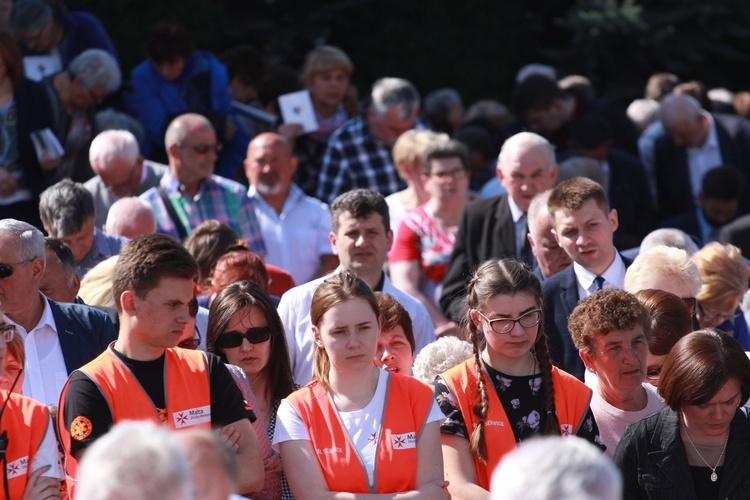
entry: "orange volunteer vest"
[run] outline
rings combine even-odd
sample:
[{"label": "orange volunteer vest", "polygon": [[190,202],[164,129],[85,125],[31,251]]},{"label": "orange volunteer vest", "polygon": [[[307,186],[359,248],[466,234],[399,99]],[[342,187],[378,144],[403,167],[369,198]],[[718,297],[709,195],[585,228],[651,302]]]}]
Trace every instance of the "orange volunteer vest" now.
[{"label": "orange volunteer vest", "polygon": [[[485,420],[485,438],[487,454],[487,464],[482,463],[474,456],[479,485],[489,491],[491,474],[504,454],[516,448],[516,443],[511,421],[510,423],[494,388],[486,373],[482,370],[489,399],[489,405]],[[590,389],[575,377],[552,366],[552,377],[555,394],[555,408],[562,435],[575,435],[590,404],[592,393]],[[466,424],[469,435],[479,422],[479,418],[474,413],[473,408],[479,399],[477,384],[477,370],[476,361],[470,359],[444,373],[443,376],[455,398]]]},{"label": "orange volunteer vest", "polygon": [[[166,349],[165,370],[166,425],[173,429],[196,427],[210,429],[211,415],[208,367],[205,355],[202,351],[171,348]],[[151,420],[157,423],[162,423],[158,410],[133,374],[112,350],[112,344],[101,355],[78,370],[91,379],[98,387],[107,402],[115,424],[124,420]],[[74,486],[77,479],[77,461],[71,452],[71,430],[66,427],[64,419],[64,402],[69,380],[65,385],[61,394],[58,415],[58,426],[60,437],[65,453],[65,469],[69,495],[74,499]],[[82,432],[80,423],[76,426],[76,418],[70,427],[77,427],[73,432]]]},{"label": "orange volunteer vest", "polygon": [[[8,404],[2,414],[2,424],[0,428],[0,432],[7,431],[8,445],[6,452],[6,468],[5,472],[8,479],[8,486],[10,499],[22,499],[28,480],[29,468],[35,455],[38,450],[47,431],[50,417],[47,407],[27,397],[9,393],[3,390],[0,394],[0,401],[4,402],[9,397]],[[5,499],[5,490],[0,484],[0,499]],[[54,468],[57,464],[51,464]]]},{"label": "orange volunteer vest", "polygon": [[428,386],[410,377],[389,373],[385,402],[377,444],[374,484],[369,482],[366,470],[343,425],[328,392],[322,384],[314,382],[293,393],[287,398],[308,428],[314,449],[330,490],[355,493],[393,493],[413,490],[416,482],[417,462],[417,441],[424,426],[433,401],[432,392]]}]

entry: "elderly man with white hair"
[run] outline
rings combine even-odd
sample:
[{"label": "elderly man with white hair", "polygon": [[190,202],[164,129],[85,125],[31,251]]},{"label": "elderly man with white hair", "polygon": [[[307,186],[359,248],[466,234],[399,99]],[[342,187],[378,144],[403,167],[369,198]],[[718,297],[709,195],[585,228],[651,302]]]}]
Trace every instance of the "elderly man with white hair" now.
[{"label": "elderly man with white hair", "polygon": [[143,159],[136,138],[131,132],[124,130],[105,130],[95,137],[91,144],[89,151],[89,159],[92,169],[96,175],[84,183],[84,187],[92,194],[96,208],[96,214],[95,225],[100,228],[105,224],[109,210],[115,202],[123,197],[138,196],[142,194],[152,187],[158,186],[160,179],[167,170],[167,166],[162,164]]},{"label": "elderly man with white hair", "polygon": [[105,233],[117,235],[132,239],[139,235],[156,232],[157,226],[155,215],[150,205],[141,199],[134,197],[126,197],[118,200],[113,204],[108,213],[103,229]]}]

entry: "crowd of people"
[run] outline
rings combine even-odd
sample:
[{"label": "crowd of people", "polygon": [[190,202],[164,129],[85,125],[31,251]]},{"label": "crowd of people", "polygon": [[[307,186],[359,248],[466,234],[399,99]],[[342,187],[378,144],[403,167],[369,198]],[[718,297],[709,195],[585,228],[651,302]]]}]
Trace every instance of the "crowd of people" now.
[{"label": "crowd of people", "polygon": [[[626,106],[597,92],[584,76],[559,79],[553,67],[533,63],[521,69],[508,105],[487,99],[464,108],[459,90],[443,87],[424,96],[406,78],[379,77],[362,99],[350,81],[356,66],[343,50],[325,44],[310,50],[300,71],[287,67],[267,68],[261,50],[245,44],[218,55],[198,48],[186,27],[176,20],[156,21],[144,43],[147,59],[123,76],[114,44],[98,18],[51,0],[18,0],[0,21],[0,452],[4,473],[0,499],[98,499],[487,498],[721,498],[750,495],[750,477],[743,470],[750,448],[750,329],[750,196],[750,122],[740,93],[735,106],[699,83],[664,73],[647,76],[644,97]],[[318,129],[279,118],[278,96],[307,90]]]}]

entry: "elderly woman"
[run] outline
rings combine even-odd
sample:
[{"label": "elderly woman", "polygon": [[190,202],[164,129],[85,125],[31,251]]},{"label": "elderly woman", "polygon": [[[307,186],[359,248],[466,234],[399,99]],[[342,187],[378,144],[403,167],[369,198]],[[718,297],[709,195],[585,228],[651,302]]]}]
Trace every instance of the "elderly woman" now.
[{"label": "elderly woman", "polygon": [[750,477],[746,469],[750,459],[750,423],[746,411],[739,406],[750,396],[750,362],[739,344],[729,336],[710,330],[701,330],[687,335],[676,344],[665,361],[659,385],[659,393],[664,399],[668,407],[630,426],[617,447],[614,460],[624,475],[624,498],[674,499],[679,498],[691,499],[750,498]]},{"label": "elderly woman", "polygon": [[699,269],[702,279],[702,285],[697,295],[698,305],[696,316],[697,322],[700,328],[714,328],[727,333],[731,333],[747,352],[750,348],[750,337],[747,324],[739,307],[748,288],[748,281],[750,277],[750,268],[738,248],[732,245],[723,245],[715,241],[706,245],[692,256],[693,261]]},{"label": "elderly woman", "polygon": [[644,387],[647,366],[648,342],[651,331],[650,319],[647,311],[632,294],[621,290],[607,289],[596,293],[580,301],[569,318],[568,327],[586,369],[596,375],[597,382],[591,403],[591,408],[599,428],[601,441],[607,448],[605,453],[611,456],[627,425],[636,421],[664,407],[657,395]]}]

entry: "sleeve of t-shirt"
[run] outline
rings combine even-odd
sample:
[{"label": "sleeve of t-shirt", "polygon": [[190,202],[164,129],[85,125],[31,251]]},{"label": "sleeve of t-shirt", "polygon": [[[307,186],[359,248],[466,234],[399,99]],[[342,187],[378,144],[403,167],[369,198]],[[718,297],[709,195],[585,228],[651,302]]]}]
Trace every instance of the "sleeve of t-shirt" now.
[{"label": "sleeve of t-shirt", "polygon": [[218,356],[208,352],[207,356],[210,385],[211,413],[212,426],[216,428],[231,424],[247,417],[253,423],[257,417],[246,403],[230,372]]},{"label": "sleeve of t-shirt", "polygon": [[274,432],[273,445],[275,446],[283,442],[297,440],[303,440],[312,441],[307,427],[294,408],[286,399],[281,401],[277,414],[276,424]]},{"label": "sleeve of t-shirt", "polygon": [[[64,421],[68,432],[71,436],[71,453],[75,454],[87,447],[97,439],[108,432],[113,424],[113,418],[106,400],[99,388],[93,381],[84,374],[75,370],[71,375],[64,399]],[[75,432],[71,432],[71,426],[74,426]]]},{"label": "sleeve of t-shirt", "polygon": [[48,424],[43,439],[32,460],[29,468],[29,472],[33,472],[45,466],[50,465],[50,469],[41,475],[47,477],[52,477],[58,479],[64,479],[64,474],[58,451],[58,447],[54,429],[51,417],[48,417]]},{"label": "sleeve of t-shirt", "polygon": [[412,261],[420,261],[421,257],[421,251],[420,249],[421,239],[407,222],[405,217],[400,223],[392,249],[389,255],[389,262]]}]

